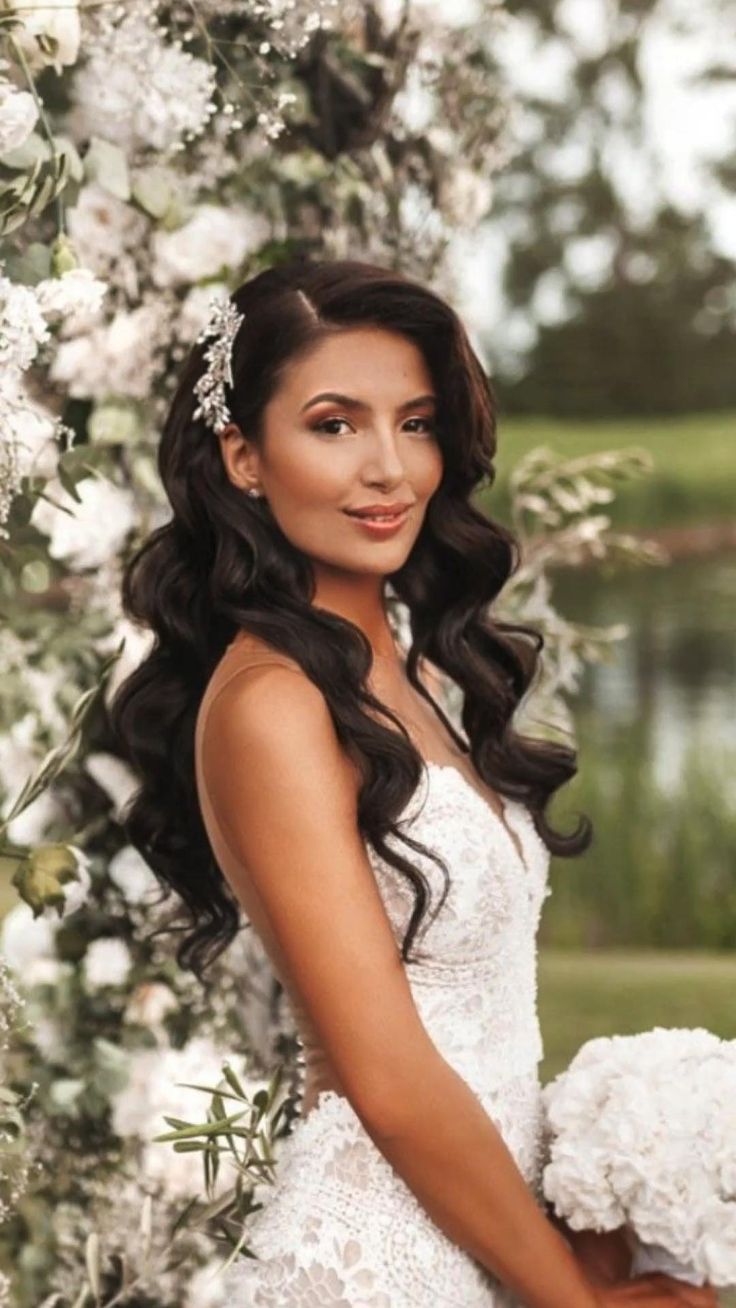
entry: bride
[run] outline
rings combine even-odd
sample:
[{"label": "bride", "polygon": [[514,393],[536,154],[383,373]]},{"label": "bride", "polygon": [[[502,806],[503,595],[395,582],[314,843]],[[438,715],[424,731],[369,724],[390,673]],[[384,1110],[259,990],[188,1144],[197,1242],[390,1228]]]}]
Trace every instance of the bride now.
[{"label": "bride", "polygon": [[[630,1258],[623,1238],[571,1232],[546,1209],[541,1190],[544,1146],[538,1065],[543,1053],[536,1007],[536,936],[552,853],[572,857],[589,847],[592,826],[586,817],[570,836],[554,831],[545,813],[549,800],[576,772],[573,750],[516,732],[512,716],[533,681],[543,638],[535,630],[494,621],[492,604],[519,562],[515,537],[470,502],[476,487],[493,481],[497,418],[493,391],[455,312],[436,294],[397,272],[354,261],[296,260],[254,276],[214,309],[183,369],[163,432],[159,469],[174,512],[129,562],[124,587],[125,609],[156,632],[154,649],[118,692],[114,721],[144,780],[127,822],[130,838],[188,909],[188,931],[176,957],[197,974],[234,939],[242,914],[260,939],[289,999],[303,1050],[301,1114],[280,1148],[275,1182],[247,1228],[255,1258],[237,1260],[227,1272],[226,1302],[233,1308],[639,1308],[714,1308],[714,1292],[658,1274],[628,1278]],[[386,603],[389,584],[408,612],[411,635],[406,657],[397,643]],[[461,727],[443,710],[441,689],[453,682],[462,694]]]}]

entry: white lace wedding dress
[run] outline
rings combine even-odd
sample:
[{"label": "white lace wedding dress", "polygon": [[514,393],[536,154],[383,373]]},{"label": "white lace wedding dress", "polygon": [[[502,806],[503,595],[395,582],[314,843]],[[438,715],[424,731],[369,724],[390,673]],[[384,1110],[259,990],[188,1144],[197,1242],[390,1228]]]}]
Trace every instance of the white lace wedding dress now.
[{"label": "white lace wedding dress", "polygon": [[[453,882],[438,917],[430,919],[446,880],[434,862],[398,842],[394,846],[421,867],[433,888],[432,901],[413,944],[423,961],[406,965],[417,1008],[437,1048],[468,1084],[497,1125],[541,1208],[541,1173],[545,1147],[537,1066],[543,1052],[537,1013],[537,929],[548,880],[549,854],[524,806],[505,799],[503,821],[476,787],[454,766],[428,762],[419,787],[402,816],[405,831],[442,855]],[[510,1308],[518,1303],[505,1286],[442,1232],[370,1138],[347,1098],[328,1088],[280,1144],[275,1181],[264,1194],[264,1207],[248,1218],[247,1241],[257,1258],[238,1258],[224,1275],[227,1308]],[[367,847],[396,940],[401,941],[415,900],[410,883]]]}]

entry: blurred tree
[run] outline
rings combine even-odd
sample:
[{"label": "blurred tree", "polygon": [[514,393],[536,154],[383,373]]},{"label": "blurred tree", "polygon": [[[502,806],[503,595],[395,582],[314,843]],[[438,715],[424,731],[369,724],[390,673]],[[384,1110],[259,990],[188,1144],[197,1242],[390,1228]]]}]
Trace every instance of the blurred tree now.
[{"label": "blurred tree", "polygon": [[[663,187],[661,163],[646,123],[648,41],[666,31],[714,39],[727,8],[714,0],[681,16],[677,0],[614,0],[590,9],[591,31],[574,22],[571,4],[516,0],[512,7],[526,30],[536,60],[565,71],[563,93],[549,77],[550,91],[521,92],[522,111],[517,127],[521,147],[494,182],[494,205],[487,224],[504,246],[503,288],[512,320],[527,328],[528,341],[514,357],[496,327],[486,344],[502,406],[506,411],[584,415],[661,413],[725,408],[735,403],[736,298],[733,291],[733,262],[715,249],[706,195],[728,190],[736,170],[733,157],[701,160],[704,209],[691,215],[678,208]],[[716,87],[729,74],[724,58],[706,60],[691,83]]]}]

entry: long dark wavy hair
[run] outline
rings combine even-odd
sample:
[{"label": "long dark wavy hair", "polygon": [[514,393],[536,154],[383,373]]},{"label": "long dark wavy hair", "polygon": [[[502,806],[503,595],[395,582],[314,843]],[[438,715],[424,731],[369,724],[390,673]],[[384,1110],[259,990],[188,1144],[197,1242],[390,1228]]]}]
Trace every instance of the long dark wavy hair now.
[{"label": "long dark wavy hair", "polygon": [[[397,822],[421,780],[423,761],[398,718],[365,688],[373,659],[369,641],[354,623],[312,604],[315,588],[311,561],[284,536],[263,498],[253,499],[229,481],[217,437],[194,413],[196,383],[206,367],[205,344],[195,343],[185,361],[163,428],[157,466],[173,512],[135,551],[125,565],[122,594],[125,613],[155,634],[149,654],[119,687],[111,706],[111,725],[120,747],[141,781],[123,823],[127,835],[165,888],[183,900],[186,922],[176,961],[202,979],[204,970],[230,943],[240,927],[240,907],[214,858],[199,807],[194,772],[194,726],[205,687],[227,646],[241,628],[296,660],[326,698],[341,744],[358,766],[362,781],[357,805],[361,836],[415,888],[415,902],[401,950],[405,962],[428,904],[428,885],[423,873],[385,841],[388,833],[443,864],[441,858],[397,829]],[[234,341],[228,407],[234,421],[257,444],[262,438],[262,414],[289,363],[335,331],[368,324],[401,333],[422,351],[438,395],[437,428],[444,472],[404,566],[385,579],[407,609],[411,638],[405,665],[409,682],[430,702],[461,750],[469,750],[449,718],[416,676],[423,655],[448,675],[462,692],[461,720],[476,771],[496,792],[527,805],[539,835],[551,853],[568,857],[582,853],[591,843],[592,825],[584,814],[570,836],[553,831],[544,812],[552,795],[577,772],[575,751],[561,743],[519,735],[511,721],[534,678],[545,637],[536,629],[491,618],[489,608],[521,561],[517,538],[470,503],[473,490],[495,479],[496,407],[494,392],[456,312],[435,293],[398,272],[358,261],[314,261],[300,257],[258,273],[229,297],[245,316]],[[367,708],[391,721],[396,730],[369,715]]]}]

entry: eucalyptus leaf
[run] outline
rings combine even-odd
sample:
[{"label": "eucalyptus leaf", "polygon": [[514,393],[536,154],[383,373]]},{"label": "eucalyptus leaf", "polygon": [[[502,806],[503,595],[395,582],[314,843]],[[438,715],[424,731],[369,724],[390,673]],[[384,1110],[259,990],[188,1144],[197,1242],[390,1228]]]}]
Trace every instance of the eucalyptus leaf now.
[{"label": "eucalyptus leaf", "polygon": [[132,184],[131,195],[153,218],[162,219],[175,201],[175,194],[170,171],[162,167],[152,166],[138,171]]},{"label": "eucalyptus leaf", "polygon": [[204,1123],[154,1137],[154,1142],[164,1142],[177,1141],[200,1135],[212,1135],[223,1132],[224,1126],[234,1123],[244,1116],[244,1111],[213,1123]]},{"label": "eucalyptus leaf", "polygon": [[229,1063],[225,1062],[222,1067],[223,1075],[237,1095],[244,1099],[247,1097],[237,1076]]},{"label": "eucalyptus leaf", "polygon": [[10,168],[25,171],[40,162],[48,160],[52,154],[50,142],[42,135],[38,131],[34,130],[21,145],[4,153],[1,157],[2,164]]}]

